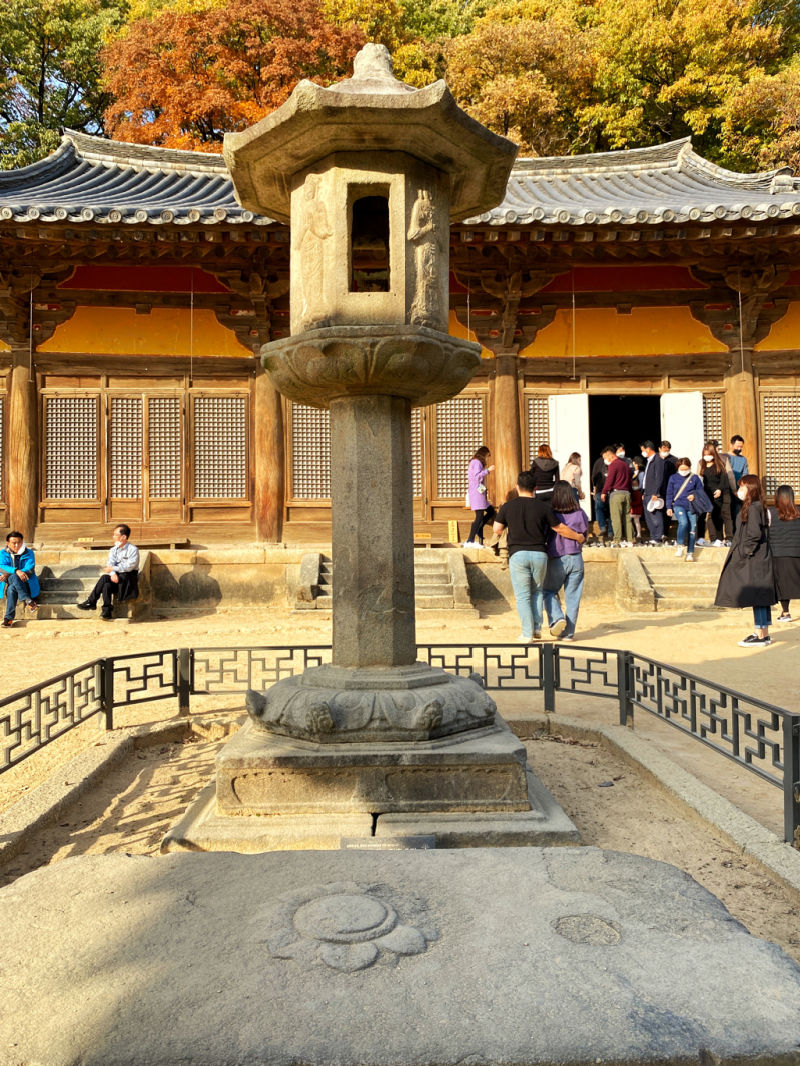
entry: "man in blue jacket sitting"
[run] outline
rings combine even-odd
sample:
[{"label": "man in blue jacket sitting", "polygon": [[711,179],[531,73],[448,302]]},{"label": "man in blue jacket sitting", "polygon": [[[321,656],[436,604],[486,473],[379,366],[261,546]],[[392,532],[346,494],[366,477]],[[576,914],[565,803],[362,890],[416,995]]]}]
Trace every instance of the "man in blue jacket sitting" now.
[{"label": "man in blue jacket sitting", "polygon": [[11,531],[6,538],[6,547],[0,551],[0,599],[5,598],[6,603],[2,627],[9,628],[13,625],[18,601],[22,599],[29,611],[34,612],[39,608],[36,599],[41,589],[34,572],[35,566],[34,552],[25,543],[23,534],[18,531]]}]

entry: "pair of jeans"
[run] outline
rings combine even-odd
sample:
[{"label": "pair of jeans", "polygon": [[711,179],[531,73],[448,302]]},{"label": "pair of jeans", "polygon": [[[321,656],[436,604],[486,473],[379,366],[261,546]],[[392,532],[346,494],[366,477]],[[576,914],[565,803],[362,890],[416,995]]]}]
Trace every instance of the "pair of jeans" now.
[{"label": "pair of jeans", "polygon": [[601,495],[598,491],[594,497],[595,517],[599,534],[606,534],[608,523],[608,507],[606,501],[601,500]]},{"label": "pair of jeans", "polygon": [[697,533],[697,514],[686,508],[674,505],[674,515],[677,522],[677,541],[678,545],[682,545],[687,544],[687,554],[692,554],[694,551]]},{"label": "pair of jeans", "polygon": [[521,634],[524,638],[532,639],[534,634],[541,631],[543,619],[543,588],[547,569],[548,557],[546,552],[520,550],[513,553],[509,559],[509,569],[517,610],[521,625]]},{"label": "pair of jeans", "polygon": [[544,590],[544,605],[550,626],[565,617],[557,593],[563,587],[566,612],[566,627],[561,637],[573,636],[576,628],[584,581],[584,562],[581,553],[572,554],[548,559]]},{"label": "pair of jeans", "polygon": [[17,604],[20,599],[26,602],[32,599],[28,583],[19,578],[17,574],[14,573],[9,575],[5,583],[5,611],[4,616],[5,620],[14,620],[16,609]]},{"label": "pair of jeans", "polygon": [[767,606],[753,606],[754,625],[757,629],[767,629],[771,624],[771,608]]},{"label": "pair of jeans", "polygon": [[483,527],[492,521],[496,513],[495,509],[492,504],[487,503],[487,507],[483,509],[478,509],[474,512],[475,518],[470,529],[468,538],[468,542],[472,543],[474,542],[483,543]]}]

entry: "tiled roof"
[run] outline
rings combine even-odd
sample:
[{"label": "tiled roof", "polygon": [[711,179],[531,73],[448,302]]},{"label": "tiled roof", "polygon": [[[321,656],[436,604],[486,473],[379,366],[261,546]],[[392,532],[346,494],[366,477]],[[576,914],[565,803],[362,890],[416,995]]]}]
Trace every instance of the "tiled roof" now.
[{"label": "tiled roof", "polygon": [[[800,183],[788,168],[754,174],[728,172],[697,155],[686,139],[650,148],[567,157],[519,159],[514,166],[503,203],[484,215],[467,220],[467,225],[649,225],[690,221],[761,220],[800,216]],[[220,156],[129,144],[67,131],[59,148],[46,159],[16,171],[0,172],[0,220],[49,222],[158,224],[270,224],[271,220],[242,209],[236,202],[226,164]]]}]

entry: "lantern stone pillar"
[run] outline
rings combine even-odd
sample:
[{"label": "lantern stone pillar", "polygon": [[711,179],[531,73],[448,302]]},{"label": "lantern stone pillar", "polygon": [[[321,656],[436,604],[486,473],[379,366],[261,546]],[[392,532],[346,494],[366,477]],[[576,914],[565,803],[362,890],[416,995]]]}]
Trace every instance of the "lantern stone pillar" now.
[{"label": "lantern stone pillar", "polygon": [[448,334],[449,222],[488,209],[502,198],[516,149],[458,109],[442,81],[418,91],[393,79],[390,56],[383,46],[367,45],[356,59],[353,79],[328,89],[302,81],[282,108],[246,132],[226,136],[225,153],[240,203],[291,225],[291,335],[262,346],[262,363],[275,388],[291,400],[330,410],[333,580],[333,660],[246,695],[250,721],[218,754],[214,802],[167,837],[166,847],[265,849],[277,847],[337,847],[342,834],[371,835],[381,831],[453,834],[452,816],[481,814],[456,830],[464,842],[542,843],[545,839],[574,840],[576,831],[561,811],[554,825],[537,800],[523,747],[502,720],[478,675],[456,676],[416,660],[412,502],[411,409],[447,400],[463,389],[480,365],[480,345]]}]

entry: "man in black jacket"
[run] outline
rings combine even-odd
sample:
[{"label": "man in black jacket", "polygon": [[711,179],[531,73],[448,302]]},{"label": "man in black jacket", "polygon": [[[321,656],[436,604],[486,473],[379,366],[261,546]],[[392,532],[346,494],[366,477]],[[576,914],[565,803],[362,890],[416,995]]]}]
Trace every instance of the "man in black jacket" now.
[{"label": "man in black jacket", "polygon": [[657,452],[653,441],[647,440],[641,444],[641,452],[647,463],[642,480],[643,510],[650,536],[650,544],[662,544],[664,531],[664,505],[666,486],[666,464]]}]

